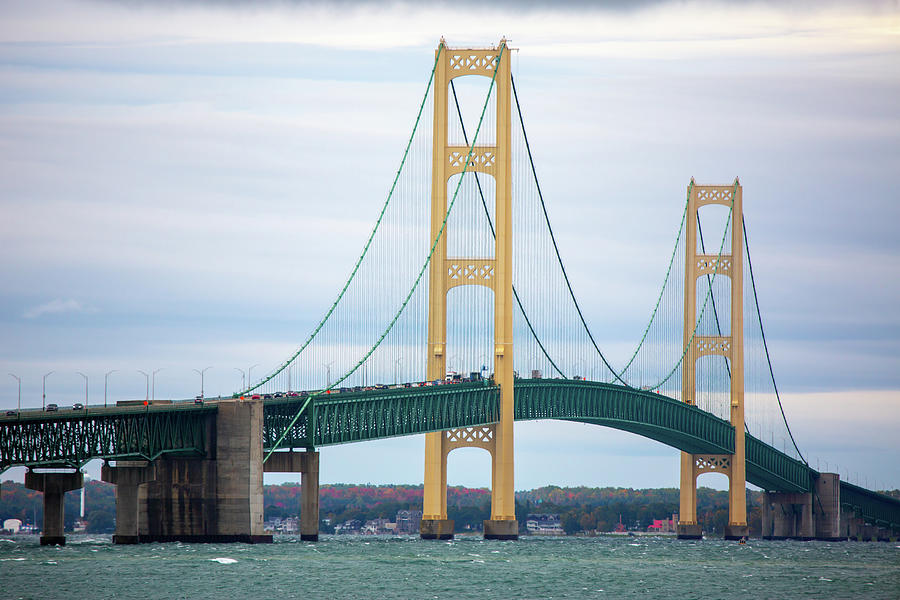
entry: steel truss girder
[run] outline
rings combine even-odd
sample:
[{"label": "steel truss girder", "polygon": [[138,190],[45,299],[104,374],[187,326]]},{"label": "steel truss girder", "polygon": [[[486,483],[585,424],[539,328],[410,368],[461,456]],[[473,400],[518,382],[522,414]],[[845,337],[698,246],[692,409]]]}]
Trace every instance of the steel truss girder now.
[{"label": "steel truss girder", "polygon": [[[499,388],[481,383],[475,383],[344,393],[320,396],[313,401],[282,442],[280,448],[298,448],[338,444],[439,431],[454,428],[485,425],[499,421]],[[291,398],[283,400],[266,402],[264,442],[267,452],[282,431],[282,427],[295,415],[301,399]],[[311,417],[314,424],[311,440],[309,433]]]},{"label": "steel truss girder", "polygon": [[871,524],[890,528],[896,530],[900,530],[900,500],[895,499],[863,488],[845,481],[840,481],[840,499],[841,505],[855,511],[859,517]]},{"label": "steel truss girder", "polygon": [[56,466],[79,467],[91,459],[136,459],[153,460],[164,454],[178,454],[203,455],[207,444],[209,416],[216,411],[213,406],[189,410],[150,410],[57,416],[44,415],[0,422],[0,472],[12,466]]}]

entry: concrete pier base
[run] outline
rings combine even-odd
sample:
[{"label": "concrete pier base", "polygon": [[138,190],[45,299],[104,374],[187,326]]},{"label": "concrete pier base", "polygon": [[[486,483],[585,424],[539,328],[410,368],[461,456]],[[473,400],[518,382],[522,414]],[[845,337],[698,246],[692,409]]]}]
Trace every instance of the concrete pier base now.
[{"label": "concrete pier base", "polygon": [[832,473],[821,473],[814,484],[817,498],[813,503],[815,539],[826,541],[843,541],[847,539],[847,535],[842,535],[841,528],[840,483],[839,475]]},{"label": "concrete pier base", "polygon": [[848,538],[841,520],[840,495],[840,482],[839,475],[834,473],[820,473],[815,482],[815,493],[798,493],[764,492],[762,500],[762,533],[764,539],[784,539],[807,540],[840,541]]},{"label": "concrete pier base", "polygon": [[306,466],[301,475],[301,520],[300,527],[302,541],[318,541],[319,525],[319,452],[314,452],[303,453],[307,456]]},{"label": "concrete pier base", "polygon": [[106,463],[101,467],[101,480],[116,485],[116,531],[113,537],[113,544],[136,544],[140,542],[138,498],[140,485],[156,479],[156,468],[145,461],[117,461],[114,466]]},{"label": "concrete pier base", "polygon": [[147,483],[146,513],[147,533],[139,524],[140,542],[225,542],[270,543],[273,537],[263,531],[262,402],[249,399],[217,402],[217,414],[210,421],[206,435],[209,445],[206,459],[164,458],[156,462],[156,480]]},{"label": "concrete pier base", "polygon": [[518,540],[518,520],[483,520],[484,535],[484,539],[489,540]]},{"label": "concrete pier base", "polygon": [[724,537],[725,540],[739,540],[749,537],[749,525],[732,525],[730,524],[725,526]]},{"label": "concrete pier base", "polygon": [[29,469],[25,475],[25,487],[29,489],[43,493],[43,530],[40,539],[40,545],[65,545],[66,541],[64,534],[64,493],[83,487],[83,474],[79,472],[47,473],[37,473]]},{"label": "concrete pier base", "polygon": [[678,523],[676,526],[677,539],[702,539],[702,531],[701,526],[697,523]]},{"label": "concrete pier base", "polygon": [[455,524],[454,520],[448,519],[422,519],[420,527],[420,539],[426,539],[449,540],[454,538],[454,530]]},{"label": "concrete pier base", "polygon": [[270,455],[264,464],[264,472],[301,473],[300,535],[302,541],[318,541],[319,533],[319,453],[315,451],[295,452],[276,452]]}]

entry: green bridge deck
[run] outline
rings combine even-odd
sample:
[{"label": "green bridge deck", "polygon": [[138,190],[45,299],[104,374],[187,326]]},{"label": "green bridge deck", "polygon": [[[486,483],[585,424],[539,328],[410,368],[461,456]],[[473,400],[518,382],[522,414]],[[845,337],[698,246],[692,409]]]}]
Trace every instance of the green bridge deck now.
[{"label": "green bridge deck", "polygon": [[[23,411],[16,416],[0,416],[0,473],[13,465],[79,467],[91,459],[155,459],[164,455],[204,455],[217,400],[211,399],[203,404],[184,402],[143,406],[89,407],[87,411],[62,410],[57,412]],[[499,419],[499,388],[485,383],[456,384],[337,393],[316,397],[288,432],[278,448],[309,448],[491,424]],[[732,454],[734,447],[734,429],[728,422],[699,409],[659,394],[606,383],[553,379],[516,380],[515,420],[555,419],[594,424],[632,432],[688,453]],[[817,471],[754,437],[746,435],[747,481],[769,491],[810,492]],[[842,481],[841,503],[852,507],[873,523],[900,528],[900,501]],[[264,400],[264,445],[268,451],[307,398],[287,397]]]}]

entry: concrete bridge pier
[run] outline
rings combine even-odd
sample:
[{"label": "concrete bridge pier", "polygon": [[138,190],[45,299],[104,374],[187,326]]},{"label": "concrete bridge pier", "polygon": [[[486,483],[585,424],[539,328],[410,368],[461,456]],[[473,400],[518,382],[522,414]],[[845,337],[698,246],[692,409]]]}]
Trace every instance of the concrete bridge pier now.
[{"label": "concrete bridge pier", "polygon": [[843,537],[852,540],[858,539],[860,532],[860,527],[864,524],[863,520],[856,515],[855,511],[844,508],[841,513],[841,533]]},{"label": "concrete bridge pier", "polygon": [[813,539],[815,535],[815,524],[813,518],[812,493],[790,493],[766,492],[763,496],[763,521],[762,526],[764,539]]},{"label": "concrete bridge pier", "polygon": [[83,475],[80,471],[70,472],[47,472],[37,473],[30,469],[25,473],[25,484],[26,488],[43,493],[43,530],[40,539],[40,545],[65,545],[66,541],[64,534],[64,499],[65,493],[83,487]]},{"label": "concrete bridge pier", "polygon": [[271,454],[264,464],[264,472],[294,473],[301,472],[301,494],[300,527],[301,541],[318,541],[319,529],[319,453],[315,451],[291,452],[276,452]]},{"label": "concrete bridge pier", "polygon": [[834,473],[821,473],[815,480],[815,496],[813,506],[815,521],[815,539],[826,541],[845,541],[848,537],[842,534],[841,527],[840,482],[839,474]]},{"label": "concrete bridge pier", "polygon": [[156,467],[145,461],[116,461],[114,466],[107,462],[101,467],[101,480],[116,485],[116,531],[113,537],[113,544],[137,544],[140,540],[139,524],[140,520],[139,502],[139,491],[142,485],[156,479]]},{"label": "concrete bridge pier", "polygon": [[[262,464],[263,407],[261,401],[246,400],[218,401],[216,412],[207,425],[206,459],[164,457],[155,462],[156,480],[146,483],[146,534],[143,533],[143,525],[139,525],[140,542],[223,542],[270,543],[273,537],[263,531]],[[139,503],[139,510],[143,510],[143,499]]]},{"label": "concrete bridge pier", "polygon": [[814,482],[815,493],[811,492],[803,493],[765,492],[763,496],[762,517],[762,531],[764,539],[788,539],[838,541],[845,540],[846,536],[842,532],[840,501],[840,482],[839,475],[834,473],[821,473]]}]

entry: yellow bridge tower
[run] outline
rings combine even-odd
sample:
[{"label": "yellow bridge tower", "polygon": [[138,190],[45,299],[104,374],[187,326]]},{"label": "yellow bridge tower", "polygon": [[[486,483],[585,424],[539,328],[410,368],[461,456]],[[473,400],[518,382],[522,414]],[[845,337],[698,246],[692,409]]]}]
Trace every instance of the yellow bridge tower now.
[{"label": "yellow bridge tower", "polygon": [[[706,355],[720,355],[729,360],[731,372],[730,393],[730,419],[735,431],[735,446],[733,454],[716,455],[681,453],[680,514],[677,530],[678,538],[697,539],[703,536],[697,518],[697,502],[696,483],[699,474],[711,472],[723,473],[729,477],[729,522],[725,531],[725,539],[739,539],[747,535],[744,392],[743,319],[743,245],[742,190],[737,178],[732,186],[695,185],[692,178],[687,209],[685,230],[684,341],[685,352],[682,374],[682,400],[689,404],[696,404],[696,361]],[[697,281],[700,277],[713,275],[730,277],[731,287],[731,314],[729,335],[704,336],[696,335]],[[731,254],[701,254],[697,247],[697,210],[704,206],[717,204],[731,208]]]},{"label": "yellow bridge tower", "polygon": [[[446,372],[447,312],[447,292],[457,285],[482,285],[494,291],[494,382],[500,386],[500,422],[483,427],[448,430],[426,434],[423,518],[420,533],[424,539],[448,539],[453,537],[453,521],[447,518],[447,455],[458,447],[479,447],[489,451],[492,458],[492,519],[484,521],[484,538],[489,539],[516,539],[519,530],[515,515],[513,434],[514,414],[511,201],[511,76],[509,52],[505,38],[497,47],[474,49],[447,49],[442,38],[436,53],[434,84],[433,162],[431,209],[431,240],[438,237],[447,211],[449,177],[464,172],[478,172],[494,177],[495,187],[495,251],[493,257],[448,257],[447,252],[447,230],[440,238],[432,258],[429,283],[429,312],[427,348],[427,376],[429,380],[444,379]],[[494,145],[476,145],[466,167],[470,147],[450,145],[448,139],[448,89],[452,78],[477,75],[493,78],[496,97],[496,131]]]}]

